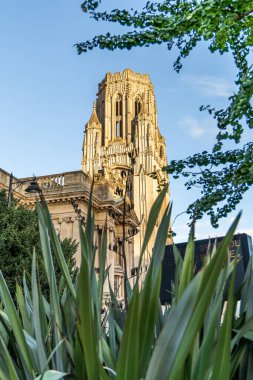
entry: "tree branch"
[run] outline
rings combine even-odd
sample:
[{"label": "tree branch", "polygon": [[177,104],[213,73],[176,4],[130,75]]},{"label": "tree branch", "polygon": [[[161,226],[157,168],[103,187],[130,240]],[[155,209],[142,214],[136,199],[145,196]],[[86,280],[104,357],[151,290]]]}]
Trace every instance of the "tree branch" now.
[{"label": "tree branch", "polygon": [[253,8],[249,10],[239,14],[237,14],[237,18],[235,19],[239,20],[247,16],[252,13],[253,13]]}]

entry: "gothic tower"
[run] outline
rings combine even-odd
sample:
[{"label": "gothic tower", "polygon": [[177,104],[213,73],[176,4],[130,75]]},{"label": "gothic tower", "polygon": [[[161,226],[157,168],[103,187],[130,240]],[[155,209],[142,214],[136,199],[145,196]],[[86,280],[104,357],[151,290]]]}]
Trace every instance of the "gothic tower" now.
[{"label": "gothic tower", "polygon": [[[160,187],[169,181],[162,168],[167,165],[166,148],[165,141],[158,128],[156,103],[153,85],[147,74],[142,75],[127,69],[122,72],[114,73],[107,73],[103,81],[99,84],[96,102],[93,107],[92,115],[85,128],[83,147],[82,170],[96,181],[107,181],[113,189],[114,193],[123,198],[127,191],[128,206],[133,208],[139,220],[139,230],[134,239],[134,246],[135,264],[137,265],[140,249],[143,239],[148,217],[151,207],[157,196]],[[155,231],[148,247],[143,264],[148,265],[152,250],[155,235]],[[166,203],[170,200],[168,193]]]}]

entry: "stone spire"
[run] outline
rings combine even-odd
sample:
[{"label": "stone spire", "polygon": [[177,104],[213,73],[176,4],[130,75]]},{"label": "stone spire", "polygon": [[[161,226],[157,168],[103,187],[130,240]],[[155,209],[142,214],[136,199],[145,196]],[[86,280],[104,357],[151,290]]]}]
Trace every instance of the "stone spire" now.
[{"label": "stone spire", "polygon": [[96,110],[96,104],[94,101],[92,113],[89,121],[85,127],[83,147],[82,170],[88,174],[92,177],[94,174],[94,170],[97,171],[97,168],[100,164],[100,152],[102,136],[102,126],[98,118]]},{"label": "stone spire", "polygon": [[92,124],[102,124],[99,121],[96,110],[96,104],[97,103],[93,102],[93,108],[92,113],[90,119],[88,123],[89,125]]}]

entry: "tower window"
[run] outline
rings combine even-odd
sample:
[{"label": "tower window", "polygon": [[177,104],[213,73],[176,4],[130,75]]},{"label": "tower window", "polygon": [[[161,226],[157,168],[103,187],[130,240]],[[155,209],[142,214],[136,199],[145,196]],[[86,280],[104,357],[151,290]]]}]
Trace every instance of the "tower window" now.
[{"label": "tower window", "polygon": [[135,116],[136,116],[140,113],[141,109],[141,103],[139,99],[136,99],[135,102]]},{"label": "tower window", "polygon": [[117,117],[122,116],[122,100],[120,96],[118,96],[116,100],[116,115]]},{"label": "tower window", "polygon": [[122,121],[120,120],[118,121],[116,121],[116,137],[122,137]]},{"label": "tower window", "polygon": [[116,138],[121,137],[123,137],[122,118],[122,113],[123,115],[122,108],[122,98],[119,96],[117,96],[116,101],[116,117],[115,132]]}]

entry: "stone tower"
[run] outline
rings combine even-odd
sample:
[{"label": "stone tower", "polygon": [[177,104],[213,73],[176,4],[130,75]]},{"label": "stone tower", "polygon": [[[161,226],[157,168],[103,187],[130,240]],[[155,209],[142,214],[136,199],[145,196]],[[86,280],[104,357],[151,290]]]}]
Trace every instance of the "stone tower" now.
[{"label": "stone tower", "polygon": [[[106,183],[110,185],[115,194],[122,198],[126,195],[127,204],[129,209],[134,209],[139,221],[138,233],[134,237],[134,251],[135,263],[137,267],[140,248],[142,244],[148,217],[151,207],[158,194],[158,189],[169,181],[162,168],[167,165],[166,148],[165,141],[159,130],[157,119],[157,110],[153,84],[147,74],[142,75],[127,69],[122,72],[114,73],[107,73],[103,81],[99,84],[97,98],[94,104],[91,117],[85,128],[83,147],[82,168],[83,172],[89,175],[98,184]],[[145,254],[143,265],[148,266],[156,233],[155,230]],[[168,193],[165,204],[170,200]]]},{"label": "stone tower", "polygon": [[[83,144],[82,170],[44,175],[36,178],[37,182],[48,205],[53,222],[60,240],[71,238],[80,243],[79,232],[80,221],[86,227],[87,216],[91,190],[93,183],[93,195],[91,200],[94,213],[94,245],[98,254],[101,249],[103,232],[107,235],[106,266],[110,268],[108,277],[118,299],[123,300],[124,294],[123,284],[125,273],[131,279],[129,283],[135,284],[135,276],[147,222],[151,207],[157,197],[159,188],[168,182],[167,176],[162,170],[163,166],[167,165],[165,142],[159,131],[157,120],[157,113],[154,89],[148,75],[141,75],[128,69],[120,73],[113,74],[108,73],[103,81],[99,84],[97,98],[94,104],[90,119],[86,125]],[[26,188],[34,178],[28,177],[19,179],[0,169],[0,188],[9,189],[11,180],[22,185],[16,187],[13,194],[25,207],[34,208],[36,203],[36,194],[27,193]],[[144,255],[141,268],[144,278],[149,262],[161,217],[160,215]],[[79,267],[81,260],[81,247],[79,243],[76,255],[76,262]],[[107,280],[104,290],[104,298],[110,298],[109,285]],[[96,253],[94,265],[97,274],[99,270],[99,255]],[[169,192],[164,202],[164,209],[169,200]]]}]

